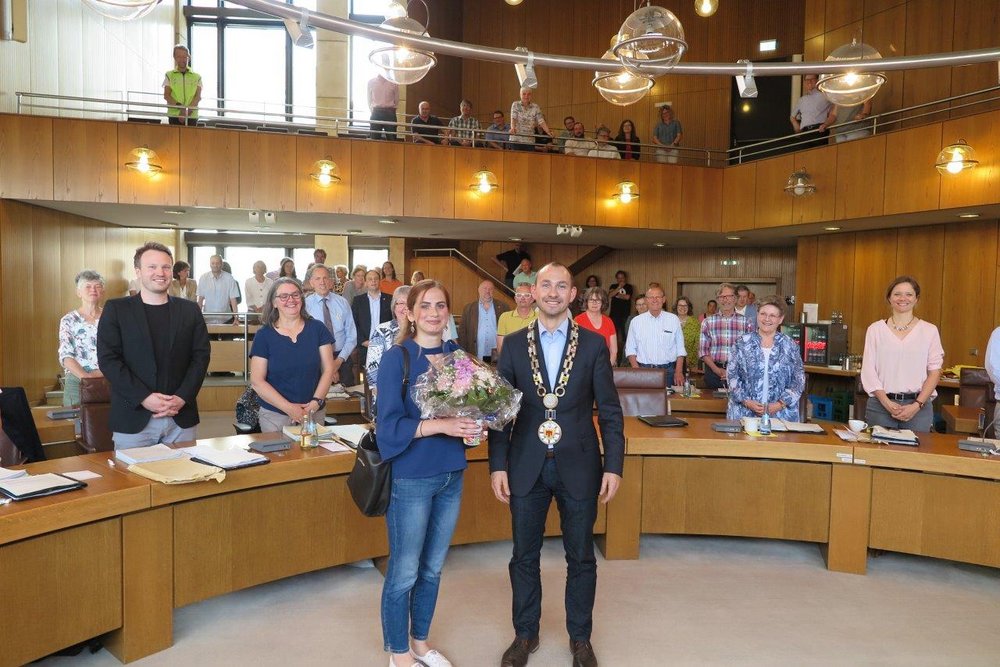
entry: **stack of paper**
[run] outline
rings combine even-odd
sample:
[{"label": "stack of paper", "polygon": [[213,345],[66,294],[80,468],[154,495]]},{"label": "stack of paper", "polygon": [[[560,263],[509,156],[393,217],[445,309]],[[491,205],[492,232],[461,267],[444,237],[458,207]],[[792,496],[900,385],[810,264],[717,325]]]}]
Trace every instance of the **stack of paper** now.
[{"label": "stack of paper", "polygon": [[825,432],[822,426],[818,424],[797,422],[779,419],[772,419],[772,432],[814,433],[821,434]]},{"label": "stack of paper", "polygon": [[54,473],[45,473],[37,475],[26,475],[0,482],[0,491],[14,500],[18,500],[49,495],[61,492],[86,487],[85,483]]},{"label": "stack of paper", "polygon": [[15,470],[7,469],[0,467],[0,480],[4,480],[13,479],[21,477],[27,476],[27,471],[22,469],[23,470]]},{"label": "stack of paper", "polygon": [[871,436],[873,441],[882,442],[889,444],[898,444],[915,446],[920,443],[916,435],[912,430],[906,429],[899,430],[886,428],[881,426],[874,426]]},{"label": "stack of paper", "polygon": [[335,440],[356,448],[369,429],[365,426],[360,424],[351,424],[349,425],[339,425],[330,427],[330,436]]},{"label": "stack of paper", "polygon": [[119,450],[116,450],[115,457],[129,465],[180,458],[184,456],[183,452],[171,448],[164,444],[157,444],[157,445]]},{"label": "stack of paper", "polygon": [[269,459],[261,454],[237,449],[220,450],[207,446],[202,445],[188,448],[184,450],[191,456],[192,460],[228,470],[269,463]]},{"label": "stack of paper", "polygon": [[179,459],[160,460],[147,463],[129,465],[128,470],[143,477],[166,484],[179,484],[213,480],[220,483],[224,481],[226,472],[218,467],[195,462],[182,455]]}]

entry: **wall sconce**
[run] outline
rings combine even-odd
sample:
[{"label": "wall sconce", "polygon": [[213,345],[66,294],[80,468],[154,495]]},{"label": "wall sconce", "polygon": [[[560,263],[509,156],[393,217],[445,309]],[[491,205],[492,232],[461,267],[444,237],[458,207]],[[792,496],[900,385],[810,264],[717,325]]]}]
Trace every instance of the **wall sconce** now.
[{"label": "wall sconce", "polygon": [[628,204],[639,197],[636,184],[632,181],[624,180],[617,184],[615,193],[612,195],[614,199],[619,201],[623,204]]},{"label": "wall sconce", "polygon": [[334,183],[341,181],[336,163],[331,160],[329,156],[327,158],[316,161],[313,166],[313,172],[309,175],[322,187],[328,187]]},{"label": "wall sconce", "polygon": [[132,159],[124,164],[128,169],[139,173],[150,178],[162,171],[162,166],[157,163],[158,157],[154,151],[145,146],[133,149],[128,156]]},{"label": "wall sconce", "polygon": [[484,168],[474,174],[475,182],[469,185],[470,190],[480,195],[486,195],[498,189],[498,182],[494,173]]},{"label": "wall sconce", "polygon": [[715,14],[719,5],[719,0],[695,0],[695,10],[696,14],[702,17],[709,17]]},{"label": "wall sconce", "polygon": [[979,163],[975,158],[974,150],[962,139],[946,147],[938,154],[935,165],[938,171],[942,174],[957,174],[965,170],[976,167]]},{"label": "wall sconce", "polygon": [[809,196],[816,192],[816,186],[812,181],[810,176],[803,167],[791,173],[783,190],[788,194],[795,197]]}]

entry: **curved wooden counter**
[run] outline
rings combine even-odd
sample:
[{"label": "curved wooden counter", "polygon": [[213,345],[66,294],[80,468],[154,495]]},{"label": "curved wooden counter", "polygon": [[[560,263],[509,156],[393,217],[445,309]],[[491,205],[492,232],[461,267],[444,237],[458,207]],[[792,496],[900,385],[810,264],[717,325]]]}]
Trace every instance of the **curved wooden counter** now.
[{"label": "curved wooden counter", "polygon": [[[272,464],[228,473],[226,481],[174,486],[155,484],[107,464],[107,455],[94,454],[31,465],[32,472],[90,470],[103,474],[84,490],[0,507],[0,596],[10,609],[25,609],[0,626],[0,665],[20,664],[104,632],[109,649],[125,663],[163,649],[172,643],[172,610],[199,600],[301,573],[387,553],[384,520],[363,518],[352,503],[345,482],[354,454],[293,449],[270,456]],[[844,443],[832,435],[783,435],[765,438],[715,433],[710,418],[691,417],[685,429],[655,429],[628,417],[625,478],[616,500],[600,510],[595,528],[606,558],[638,558],[641,533],[734,535],[810,541],[822,546],[830,570],[864,573],[868,546],[999,566],[1000,461],[957,450],[954,436],[930,435],[916,448]],[[485,447],[470,450],[461,515],[454,544],[510,539],[509,512],[491,493]],[[554,511],[550,514],[549,535],[559,532]]]}]

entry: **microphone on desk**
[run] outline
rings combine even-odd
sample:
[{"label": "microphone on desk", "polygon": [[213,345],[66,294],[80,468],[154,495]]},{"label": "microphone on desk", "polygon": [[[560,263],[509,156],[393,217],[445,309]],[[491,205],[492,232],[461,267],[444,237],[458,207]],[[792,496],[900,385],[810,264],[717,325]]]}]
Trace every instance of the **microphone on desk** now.
[{"label": "microphone on desk", "polygon": [[959,440],[958,446],[961,450],[977,452],[986,455],[1000,455],[1000,440],[994,439],[986,439],[985,432],[997,421],[995,417],[987,423],[985,408],[980,408],[978,422],[979,438],[968,438]]}]

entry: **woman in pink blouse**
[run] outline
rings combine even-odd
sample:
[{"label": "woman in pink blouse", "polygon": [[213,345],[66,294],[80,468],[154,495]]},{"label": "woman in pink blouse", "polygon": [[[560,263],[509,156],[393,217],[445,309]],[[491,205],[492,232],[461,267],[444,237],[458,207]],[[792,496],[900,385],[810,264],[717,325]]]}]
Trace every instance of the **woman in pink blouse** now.
[{"label": "woman in pink blouse", "polygon": [[875,322],[868,327],[866,334],[861,379],[862,384],[869,397],[865,418],[868,424],[924,432],[931,432],[933,421],[932,403],[943,362],[944,352],[937,327],[917,317],[913,311],[920,297],[920,287],[916,280],[908,276],[899,276],[891,283],[885,293],[892,310],[890,317]]}]

